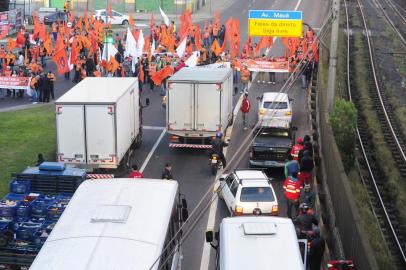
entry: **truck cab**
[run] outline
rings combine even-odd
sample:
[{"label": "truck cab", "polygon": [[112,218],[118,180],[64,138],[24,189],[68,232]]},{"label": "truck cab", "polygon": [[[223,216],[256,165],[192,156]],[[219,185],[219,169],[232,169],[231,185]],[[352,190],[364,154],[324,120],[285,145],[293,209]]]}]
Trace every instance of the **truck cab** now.
[{"label": "truck cab", "polygon": [[257,131],[253,133],[256,135],[250,149],[250,157],[249,162],[251,167],[284,167],[288,159],[289,154],[294,142],[294,131],[298,129],[295,127],[291,127],[290,122],[281,120],[275,120],[268,125],[259,127]]}]

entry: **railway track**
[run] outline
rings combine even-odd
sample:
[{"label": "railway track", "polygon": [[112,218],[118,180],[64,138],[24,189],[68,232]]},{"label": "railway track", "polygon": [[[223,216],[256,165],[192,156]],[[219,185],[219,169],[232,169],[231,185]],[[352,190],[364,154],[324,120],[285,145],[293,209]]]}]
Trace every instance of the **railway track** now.
[{"label": "railway track", "polygon": [[[361,167],[360,171],[364,185],[368,193],[372,209],[379,223],[382,234],[398,268],[399,269],[405,269],[406,263],[405,251],[406,247],[405,229],[399,221],[398,216],[398,211],[386,187],[386,180],[385,175],[379,165],[379,157],[372,151],[374,148],[369,129],[365,120],[360,113],[358,114],[357,125],[357,132],[360,154],[358,159]],[[373,78],[369,83],[369,93],[383,131],[385,140],[399,169],[399,172],[402,178],[406,177],[406,161],[403,150],[405,145],[399,129],[396,123],[394,114],[384,92],[380,87],[374,61],[374,54],[372,48],[370,34],[360,0],[355,1],[356,9],[352,9],[352,12],[357,12],[356,16],[360,18],[364,27],[365,32],[365,36],[364,40],[367,45],[366,53],[370,63],[368,72]],[[347,23],[347,80],[348,92],[350,100],[354,103],[357,108],[360,108],[360,97],[356,88],[356,85],[351,83],[354,77],[354,73],[351,67],[355,67],[354,58],[355,49],[351,49],[355,40],[350,37],[351,17],[348,13],[347,3],[344,0]]]},{"label": "railway track", "polygon": [[382,12],[382,13],[387,21],[391,26],[394,31],[398,36],[403,45],[406,46],[406,31],[405,33],[406,25],[406,16],[402,14],[402,9],[396,6],[393,0],[374,0],[377,6]]}]

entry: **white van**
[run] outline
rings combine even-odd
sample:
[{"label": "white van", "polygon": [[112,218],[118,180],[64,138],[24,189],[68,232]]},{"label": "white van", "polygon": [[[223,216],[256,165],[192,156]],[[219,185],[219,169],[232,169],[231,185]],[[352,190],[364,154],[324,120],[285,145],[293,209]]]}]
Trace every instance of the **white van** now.
[{"label": "white van", "polygon": [[[306,240],[298,240],[294,226],[291,219],[287,218],[258,216],[243,216],[239,217],[224,218],[220,225],[220,232],[215,234],[211,231],[206,232],[206,241],[217,250],[216,265],[216,270],[244,270],[248,269],[263,270],[279,269],[288,270],[304,270],[306,263],[307,245]],[[213,242],[217,239],[217,243]]]}]

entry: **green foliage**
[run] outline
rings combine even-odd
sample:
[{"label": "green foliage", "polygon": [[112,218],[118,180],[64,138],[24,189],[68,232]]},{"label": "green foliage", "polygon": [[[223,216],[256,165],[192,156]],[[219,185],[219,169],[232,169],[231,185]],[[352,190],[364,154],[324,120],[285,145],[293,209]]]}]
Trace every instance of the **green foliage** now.
[{"label": "green foliage", "polygon": [[33,166],[36,162],[38,153],[43,153],[45,160],[55,160],[56,150],[55,120],[54,107],[49,105],[29,109],[9,112],[0,112],[0,198],[8,192],[8,185],[10,181],[11,173],[20,172],[28,166]]},{"label": "green foliage", "polygon": [[353,103],[342,99],[337,99],[334,104],[332,112],[330,116],[330,122],[332,126],[337,144],[342,155],[343,164],[346,171],[347,172],[353,167],[355,159],[356,128],[357,115],[357,111]]}]

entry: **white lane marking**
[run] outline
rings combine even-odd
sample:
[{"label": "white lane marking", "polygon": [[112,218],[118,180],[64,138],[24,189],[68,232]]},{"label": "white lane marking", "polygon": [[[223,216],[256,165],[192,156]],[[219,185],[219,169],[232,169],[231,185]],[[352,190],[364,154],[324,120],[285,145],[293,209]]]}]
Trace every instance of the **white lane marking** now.
[{"label": "white lane marking", "polygon": [[[203,245],[203,250],[201,259],[200,270],[207,270],[209,266],[211,254],[210,252],[211,246],[208,244],[204,242]],[[213,202],[210,208],[209,213],[208,221],[206,229],[207,230],[205,231],[214,229],[215,223],[215,218],[217,214],[218,196]],[[299,0],[294,9],[295,10],[297,10],[300,5],[302,1],[303,0]],[[225,156],[226,154],[227,148],[223,151],[225,151]],[[216,183],[215,188],[217,188],[217,184]],[[277,38],[274,38],[274,43],[276,39]],[[238,108],[238,106],[235,107]],[[236,109],[233,110],[236,111]]]},{"label": "white lane marking", "polygon": [[163,129],[159,137],[148,154],[141,167],[139,171],[142,173],[148,164],[148,163],[152,156],[166,132],[166,129]]},{"label": "white lane marking", "polygon": [[164,130],[165,128],[166,127],[156,126],[143,126],[142,128],[146,130]]}]

